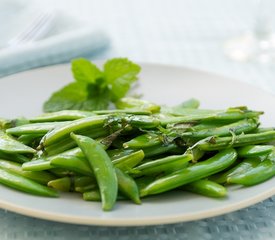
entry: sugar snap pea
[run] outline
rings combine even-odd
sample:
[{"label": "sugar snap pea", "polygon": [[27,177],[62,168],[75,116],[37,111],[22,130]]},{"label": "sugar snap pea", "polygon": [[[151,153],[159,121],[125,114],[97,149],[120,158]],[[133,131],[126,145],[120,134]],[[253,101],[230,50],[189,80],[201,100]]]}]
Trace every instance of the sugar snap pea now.
[{"label": "sugar snap pea", "polygon": [[220,151],[214,156],[207,160],[198,163],[191,166],[165,176],[158,179],[154,181],[148,185],[140,191],[140,196],[144,197],[148,195],[155,194],[167,191],[200,179],[207,177],[223,170],[232,164],[233,164],[237,157],[237,154],[235,150],[231,148]]},{"label": "sugar snap pea", "polygon": [[7,186],[18,190],[36,195],[51,197],[57,197],[58,193],[54,190],[38,183],[35,181],[9,171],[9,170],[4,169],[0,168],[0,183],[1,183]]},{"label": "sugar snap pea", "polygon": [[15,154],[13,153],[19,154],[23,153],[22,154],[26,153],[26,154],[30,153],[33,154],[37,152],[32,148],[26,145],[25,145],[14,139],[12,137],[0,130],[0,151],[7,153]]},{"label": "sugar snap pea", "polygon": [[228,137],[214,137],[201,142],[196,146],[199,148],[205,151],[212,151],[221,149],[226,148],[229,146],[234,147],[239,147],[247,145],[264,143],[269,142],[275,140],[275,131],[269,131],[267,132],[257,133],[241,134],[236,136]]},{"label": "sugar snap pea", "polygon": [[272,156],[268,157],[261,162],[256,166],[241,174],[229,176],[226,181],[229,183],[241,184],[242,185],[249,186],[261,183],[269,179],[275,175],[275,170],[274,153],[271,153]]},{"label": "sugar snap pea", "polygon": [[240,162],[235,166],[228,170],[224,172],[216,174],[210,177],[209,179],[217,183],[222,184],[228,183],[228,179],[233,176],[237,176],[243,174],[244,174],[252,169],[258,165],[261,161],[259,158],[249,158]]},{"label": "sugar snap pea", "polygon": [[217,198],[221,198],[227,196],[227,191],[225,187],[215,182],[205,179],[201,179],[185,185],[181,187],[181,189],[195,193],[205,196]]},{"label": "sugar snap pea", "polygon": [[41,144],[45,147],[57,142],[58,141],[67,136],[68,138],[71,132],[79,131],[86,128],[93,128],[102,127],[107,119],[108,119],[108,116],[104,115],[99,115],[101,116],[93,116],[75,120],[67,124],[63,125],[58,128],[56,128],[45,135],[41,141]]},{"label": "sugar snap pea", "polygon": [[246,158],[259,156],[264,155],[271,153],[274,149],[274,146],[270,145],[247,145],[249,146],[244,146],[237,149],[238,155],[240,157]]},{"label": "sugar snap pea", "polygon": [[121,193],[131,199],[134,203],[139,204],[141,203],[139,195],[139,190],[137,185],[133,178],[119,169],[120,168],[115,168],[117,178],[118,182],[118,188]]},{"label": "sugar snap pea", "polygon": [[233,123],[224,125],[216,128],[212,128],[198,131],[193,131],[195,132],[190,131],[182,134],[182,137],[190,137],[198,139],[202,139],[211,136],[227,136],[232,134],[232,133],[236,134],[247,133],[252,131],[256,129],[258,125],[258,120],[254,119],[245,119]]},{"label": "sugar snap pea", "polygon": [[12,135],[19,136],[25,134],[41,134],[43,135],[57,127],[59,127],[65,124],[64,122],[45,122],[41,123],[33,123],[21,125],[16,127],[10,128],[6,130],[7,133]]},{"label": "sugar snap pea", "polygon": [[71,136],[76,142],[81,149],[88,160],[94,172],[100,191],[102,202],[102,209],[106,211],[111,210],[115,203],[117,197],[118,187],[117,179],[114,167],[108,155],[101,145],[91,138],[71,133]]},{"label": "sugar snap pea", "polygon": [[174,155],[154,160],[148,161],[134,168],[133,170],[135,170],[134,176],[150,175],[154,175],[159,174],[165,172],[170,172],[174,170],[175,169],[179,170],[185,168],[187,163],[192,160],[193,156],[190,154],[183,154],[181,155]]},{"label": "sugar snap pea", "polygon": [[50,181],[56,178],[54,175],[47,172],[41,171],[35,171],[37,172],[30,171],[26,171],[21,168],[21,164],[14,162],[6,160],[0,159],[0,168],[5,169],[11,172],[25,177],[33,180],[41,184],[43,184],[45,185]]},{"label": "sugar snap pea", "polygon": [[94,116],[95,114],[89,111],[71,110],[64,110],[60,111],[47,113],[45,113],[34,118],[32,118],[31,117],[30,122],[34,123],[37,122],[49,122],[66,121],[70,121],[79,119],[87,117]]}]

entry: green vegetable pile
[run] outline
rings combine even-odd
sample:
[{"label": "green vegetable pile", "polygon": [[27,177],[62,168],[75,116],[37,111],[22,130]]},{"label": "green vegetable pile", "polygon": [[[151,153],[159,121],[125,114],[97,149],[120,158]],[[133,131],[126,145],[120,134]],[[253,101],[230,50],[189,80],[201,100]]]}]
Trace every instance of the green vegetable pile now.
[{"label": "green vegetable pile", "polygon": [[[114,59],[107,61],[102,72],[93,64],[84,59],[72,61],[72,69],[76,82],[70,84],[54,94],[44,105],[46,113],[30,119],[0,120],[0,183],[18,190],[40,196],[57,197],[60,191],[82,194],[83,199],[89,201],[101,201],[103,211],[112,210],[117,200],[131,200],[137,204],[141,204],[141,198],[174,190],[181,192],[187,191],[210,197],[227,197],[226,186],[232,184],[251,186],[265,181],[275,176],[275,148],[272,142],[275,138],[275,128],[264,128],[260,126],[259,116],[264,112],[251,110],[244,106],[219,110],[199,109],[199,100],[189,99],[176,106],[169,107],[136,98],[125,97],[141,68],[127,59]],[[109,108],[113,104],[115,108]]]}]

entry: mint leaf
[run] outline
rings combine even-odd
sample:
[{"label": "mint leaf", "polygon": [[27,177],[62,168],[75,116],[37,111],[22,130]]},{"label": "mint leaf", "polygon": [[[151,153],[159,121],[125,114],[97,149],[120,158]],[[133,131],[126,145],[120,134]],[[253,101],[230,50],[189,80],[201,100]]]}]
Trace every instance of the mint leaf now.
[{"label": "mint leaf", "polygon": [[104,74],[105,80],[110,87],[111,89],[111,100],[115,102],[126,95],[130,88],[132,83],[136,81],[138,79],[137,76],[141,69],[138,65],[132,62],[125,58],[115,58],[106,62],[104,66]]},{"label": "mint leaf", "polygon": [[44,112],[49,112],[60,111],[65,109],[78,110],[99,110],[108,108],[110,100],[110,94],[109,89],[105,87],[102,89],[99,85],[95,84],[87,84],[76,82],[71,83],[60,90],[54,93],[53,94],[48,101],[45,102],[43,108]]},{"label": "mint leaf", "polygon": [[42,109],[46,112],[53,112],[67,109],[82,110],[95,110],[108,109],[110,102],[115,102],[126,95],[130,88],[132,83],[137,80],[137,75],[140,71],[140,67],[132,62],[125,58],[118,58],[109,60],[105,63],[103,72],[94,64],[88,60],[83,58],[72,60],[72,71],[75,81],[75,82],[69,84],[53,94],[44,104]]},{"label": "mint leaf", "polygon": [[102,72],[98,69],[96,65],[92,63],[89,60],[82,58],[78,59],[74,59],[71,63],[72,64],[71,69],[75,80],[79,82],[85,82],[94,83],[96,79],[97,79],[102,77]]}]

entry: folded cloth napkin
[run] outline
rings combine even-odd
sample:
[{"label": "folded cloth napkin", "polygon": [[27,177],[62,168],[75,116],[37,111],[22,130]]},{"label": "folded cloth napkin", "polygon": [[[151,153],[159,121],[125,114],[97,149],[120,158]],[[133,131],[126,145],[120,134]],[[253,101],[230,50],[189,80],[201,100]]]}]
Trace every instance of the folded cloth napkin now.
[{"label": "folded cloth napkin", "polygon": [[33,68],[66,62],[68,62],[74,58],[86,56],[94,56],[109,46],[109,40],[105,33],[93,27],[89,27],[84,23],[77,20],[61,12],[54,12],[54,17],[51,21],[51,26],[47,32],[45,32],[42,38],[32,42],[11,46],[8,45],[10,39],[16,35],[16,30],[23,29],[22,25],[27,24],[33,20],[38,11],[36,7],[24,7],[21,1],[16,0],[11,4],[12,1],[4,1],[0,15],[0,21],[6,23],[4,28],[0,28],[0,35],[6,37],[1,39],[0,44],[0,77]]}]

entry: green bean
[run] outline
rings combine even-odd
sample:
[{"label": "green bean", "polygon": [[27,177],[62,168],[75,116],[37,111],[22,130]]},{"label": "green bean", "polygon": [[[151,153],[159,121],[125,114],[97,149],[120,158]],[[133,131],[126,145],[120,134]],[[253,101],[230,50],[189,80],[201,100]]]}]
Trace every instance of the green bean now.
[{"label": "green bean", "polygon": [[233,147],[239,147],[247,145],[264,143],[275,140],[275,131],[271,131],[267,132],[259,133],[241,134],[236,136],[230,137],[214,137],[202,142],[198,143],[197,146],[200,149],[204,151],[212,151],[227,148],[230,146]]},{"label": "green bean", "polygon": [[219,184],[215,182],[205,179],[200,179],[202,180],[198,180],[185,185],[181,187],[181,189],[194,193],[209,197],[220,198],[227,196],[227,192],[226,188]]},{"label": "green bean", "polygon": [[25,145],[14,139],[0,130],[0,151],[7,153],[13,153],[18,154],[23,153],[29,153],[33,154],[37,152],[32,148]]},{"label": "green bean", "polygon": [[246,158],[259,156],[264,155],[271,153],[274,149],[274,146],[270,145],[247,145],[249,146],[245,146],[241,147],[237,150],[239,158],[240,157]]},{"label": "green bean", "polygon": [[148,195],[155,194],[167,191],[189,183],[212,175],[223,170],[235,162],[237,155],[236,151],[233,148],[227,149],[221,151],[214,156],[204,161],[200,162],[178,171],[160,178],[154,181],[140,191],[140,196],[144,197]]},{"label": "green bean", "polygon": [[106,152],[101,145],[91,138],[71,133],[71,136],[76,142],[81,149],[88,160],[94,172],[99,187],[102,200],[102,209],[106,211],[111,210],[113,207],[117,197],[118,187],[117,179],[115,171],[111,160]]},{"label": "green bean", "polygon": [[38,183],[37,182],[20,175],[13,173],[8,170],[0,168],[0,183],[7,186],[18,190],[36,195],[51,197],[58,197],[58,193],[54,190]]}]

